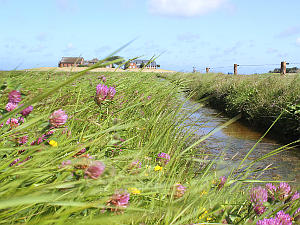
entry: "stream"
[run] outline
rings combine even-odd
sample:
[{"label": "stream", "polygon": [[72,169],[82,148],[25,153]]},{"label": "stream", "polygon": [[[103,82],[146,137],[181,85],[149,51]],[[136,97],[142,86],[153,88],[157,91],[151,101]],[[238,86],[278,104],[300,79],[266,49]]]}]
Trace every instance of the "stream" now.
[{"label": "stream", "polygon": [[[237,121],[217,132],[205,140],[205,148],[207,152],[213,155],[220,155],[222,152],[222,162],[218,169],[227,169],[229,171],[232,167],[237,165],[257,142],[263,134],[252,129]],[[293,148],[279,153],[256,163],[254,169],[272,168],[274,169],[264,171],[262,175],[258,178],[261,180],[273,180],[292,181],[297,187],[300,183],[300,148]],[[195,112],[183,123],[189,130],[193,132],[198,139],[209,133],[217,127],[231,119],[227,117],[216,110],[187,99],[181,99],[185,101],[183,108],[184,110],[189,112],[197,107],[202,107]],[[247,162],[254,160],[270,152],[283,146],[283,145],[266,135],[257,145],[254,150],[249,156]]]}]

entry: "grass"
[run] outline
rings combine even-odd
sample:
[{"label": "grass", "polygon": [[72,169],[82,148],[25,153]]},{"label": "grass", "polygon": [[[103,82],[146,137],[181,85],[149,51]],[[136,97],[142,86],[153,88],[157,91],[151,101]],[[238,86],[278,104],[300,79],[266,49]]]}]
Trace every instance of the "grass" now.
[{"label": "grass", "polygon": [[184,86],[194,93],[193,99],[198,100],[208,96],[208,103],[215,108],[221,110],[231,117],[241,113],[243,119],[255,127],[265,130],[272,124],[279,115],[282,115],[272,129],[272,133],[276,134],[277,138],[287,142],[291,142],[299,139],[300,135],[300,74],[295,74],[284,76],[276,74],[248,75],[243,75],[231,76],[223,74],[190,74],[179,73],[175,74],[168,74],[166,77],[173,80],[184,80]]},{"label": "grass", "polygon": [[[255,224],[259,219],[273,217],[280,209],[293,216],[300,203],[290,199],[296,188],[283,201],[277,200],[266,202],[266,213],[257,216],[249,199],[249,190],[253,184],[261,182],[247,179],[252,169],[241,164],[239,168],[229,168],[227,172],[217,170],[218,157],[209,161],[205,159],[205,152],[196,147],[205,137],[190,145],[193,135],[181,126],[188,115],[183,113],[181,109],[183,103],[177,103],[182,90],[179,85],[157,79],[156,73],[70,73],[9,71],[11,72],[0,72],[2,120],[4,123],[0,131],[0,224],[177,224],[210,223],[219,224],[225,221],[230,224]],[[33,105],[34,109],[30,115],[26,117],[24,123],[12,128],[4,122],[9,118],[15,117],[20,108],[9,113],[5,109],[8,100],[7,96],[11,90],[19,90],[22,94],[24,106]],[[55,133],[37,146],[30,144],[49,130],[49,117],[54,110],[63,109],[68,115],[67,123],[55,129]],[[102,83],[98,75],[104,75],[107,80],[105,84],[116,88],[116,94],[113,100],[107,100],[98,105],[94,101],[97,84]],[[88,177],[86,171],[94,161],[100,161],[106,166],[103,174],[95,180]],[[112,201],[115,191],[130,193],[130,200],[126,207],[116,206]],[[157,160],[158,153],[166,153],[170,155],[170,161],[166,164]],[[219,177],[230,173],[225,184],[221,187]],[[17,142],[24,135],[28,135],[28,142],[22,145]],[[186,187],[186,191],[180,192],[175,186],[179,183]],[[10,165],[18,157],[22,163]],[[137,159],[141,164],[141,168],[133,164]],[[54,147],[48,143],[54,140],[58,146]],[[77,153],[84,148],[86,156]],[[69,159],[71,164],[65,165]]]}]

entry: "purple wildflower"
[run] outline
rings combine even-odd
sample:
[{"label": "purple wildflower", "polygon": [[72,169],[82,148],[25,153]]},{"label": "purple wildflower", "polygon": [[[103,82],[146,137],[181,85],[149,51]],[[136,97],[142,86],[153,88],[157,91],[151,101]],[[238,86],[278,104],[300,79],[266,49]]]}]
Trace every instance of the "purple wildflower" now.
[{"label": "purple wildflower", "polygon": [[18,138],[18,143],[21,145],[26,144],[28,140],[28,136],[26,135]]},{"label": "purple wildflower", "polygon": [[18,158],[16,159],[8,165],[10,166],[10,167],[16,164],[16,163],[20,161],[20,158]]},{"label": "purple wildflower", "polygon": [[58,168],[62,168],[72,164],[71,160],[67,160],[62,162],[60,167]]},{"label": "purple wildflower", "polygon": [[147,100],[151,100],[151,96],[147,96]]},{"label": "purple wildflower", "polygon": [[15,128],[15,127],[19,126],[19,123],[17,119],[13,118],[9,118],[6,122],[7,125],[10,125],[11,128]]},{"label": "purple wildflower", "polygon": [[277,191],[278,195],[280,200],[285,200],[289,195],[291,188],[289,184],[284,182],[281,182],[279,185],[279,186],[276,191]]},{"label": "purple wildflower", "polygon": [[106,99],[108,92],[109,88],[106,85],[102,84],[98,84],[96,88],[96,93],[95,100],[98,105],[100,105],[102,101],[104,101]]},{"label": "purple wildflower", "polygon": [[280,220],[276,218],[271,218],[267,219],[260,220],[255,224],[258,225],[281,225]]},{"label": "purple wildflower", "polygon": [[140,160],[135,160],[137,161],[132,162],[129,167],[129,169],[137,168],[141,168],[142,163],[140,162],[138,161]]},{"label": "purple wildflower", "polygon": [[27,116],[32,112],[33,108],[33,106],[29,106],[20,112],[23,116]]},{"label": "purple wildflower", "polygon": [[[129,203],[130,195],[127,191],[119,190],[113,194],[111,198],[108,202],[108,205],[113,205],[118,208],[125,208],[127,207]],[[111,209],[111,211],[116,211],[119,209]]]},{"label": "purple wildflower", "polygon": [[31,142],[31,145],[37,145],[41,144],[45,139],[46,141],[45,136],[46,135],[42,135],[42,137],[40,137],[35,141]]},{"label": "purple wildflower", "polygon": [[85,172],[86,175],[93,179],[95,179],[99,178],[102,174],[105,168],[105,166],[102,162],[98,161],[96,161],[92,163],[93,164],[89,166]]},{"label": "purple wildflower", "polygon": [[276,186],[275,186],[271,183],[267,183],[266,185],[266,189],[268,192],[268,194],[269,198],[274,200],[274,196],[276,191]]},{"label": "purple wildflower", "polygon": [[65,124],[68,118],[67,114],[61,109],[60,109],[56,111],[55,111],[50,115],[50,119],[49,122],[52,126],[57,127],[61,126]]},{"label": "purple wildflower", "polygon": [[8,103],[7,104],[5,108],[7,112],[8,111],[9,112],[14,110],[18,105],[14,103],[10,102]]},{"label": "purple wildflower", "polygon": [[18,122],[20,123],[24,123],[24,119],[21,115],[19,118],[18,116]]},{"label": "purple wildflower", "polygon": [[164,152],[160,153],[157,155],[157,159],[155,159],[164,165],[166,165],[170,160],[170,155],[166,153],[162,153]]},{"label": "purple wildflower", "polygon": [[281,225],[292,225],[292,218],[289,214],[285,214],[284,211],[280,211],[276,214],[276,218],[279,219]]},{"label": "purple wildflower", "polygon": [[10,92],[8,98],[9,98],[9,102],[14,103],[15,103],[15,104],[20,102],[21,100],[21,93],[19,91],[15,90],[14,90]]},{"label": "purple wildflower", "polygon": [[174,185],[175,187],[175,192],[174,196],[175,198],[179,198],[183,196],[186,190],[186,187],[182,185],[179,183],[178,183]]},{"label": "purple wildflower", "polygon": [[84,148],[82,149],[73,156],[73,157],[77,157],[81,155],[86,152],[86,148]]},{"label": "purple wildflower", "polygon": [[224,188],[223,187],[225,183],[226,183],[227,179],[225,176],[222,176],[218,179],[220,180],[218,185],[218,189]]},{"label": "purple wildflower", "polygon": [[292,201],[296,200],[300,198],[300,196],[299,192],[296,191],[292,196],[290,200],[291,201]]},{"label": "purple wildflower", "polygon": [[107,98],[111,100],[113,99],[116,93],[116,91],[114,87],[109,87],[108,89]]},{"label": "purple wildflower", "polygon": [[259,215],[260,215],[265,212],[265,206],[264,208],[263,203],[267,201],[268,195],[267,190],[259,186],[260,187],[255,187],[250,190],[250,197],[252,204],[253,202],[254,207],[254,211]]}]

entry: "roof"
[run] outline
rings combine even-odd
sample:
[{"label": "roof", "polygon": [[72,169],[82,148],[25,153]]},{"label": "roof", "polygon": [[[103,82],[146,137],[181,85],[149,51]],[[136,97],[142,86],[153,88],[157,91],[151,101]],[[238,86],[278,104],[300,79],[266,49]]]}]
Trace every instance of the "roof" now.
[{"label": "roof", "polygon": [[82,61],[83,59],[83,57],[62,57],[61,61],[59,62],[64,63],[71,63],[75,64],[73,63],[78,63]]},{"label": "roof", "polygon": [[148,67],[149,66],[156,66],[156,62],[154,61],[153,61],[150,63],[149,62],[151,60],[133,60],[130,62],[136,63],[134,64],[139,65],[143,63],[144,63],[145,66],[148,62],[149,63]]},{"label": "roof", "polygon": [[93,63],[94,62],[96,63],[100,60],[96,58],[95,58],[93,59],[88,61],[89,63]]}]

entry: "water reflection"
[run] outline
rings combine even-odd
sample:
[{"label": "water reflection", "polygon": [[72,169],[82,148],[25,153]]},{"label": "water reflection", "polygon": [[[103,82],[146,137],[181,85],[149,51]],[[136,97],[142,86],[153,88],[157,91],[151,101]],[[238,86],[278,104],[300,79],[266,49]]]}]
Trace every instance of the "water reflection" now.
[{"label": "water reflection", "polygon": [[[231,167],[241,160],[256,143],[260,139],[263,134],[252,129],[239,122],[236,122],[217,132],[207,139],[204,145],[208,152],[218,156],[222,152],[224,152],[223,157],[224,161],[222,168]],[[298,184],[300,184],[300,149],[290,149],[277,154],[257,163],[256,168],[276,167],[274,169],[265,171],[261,178],[261,179],[272,180],[279,180],[294,181]],[[206,107],[202,107],[194,112],[184,123],[185,127],[196,134],[199,138],[207,134],[217,127],[229,120],[229,119],[213,109]],[[248,159],[250,160],[254,160],[283,146],[277,142],[277,141],[266,136],[256,147]],[[184,106],[185,110],[190,111],[200,106],[200,104],[192,101],[187,100]]]}]

